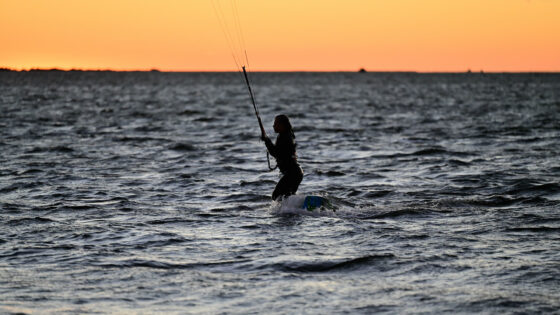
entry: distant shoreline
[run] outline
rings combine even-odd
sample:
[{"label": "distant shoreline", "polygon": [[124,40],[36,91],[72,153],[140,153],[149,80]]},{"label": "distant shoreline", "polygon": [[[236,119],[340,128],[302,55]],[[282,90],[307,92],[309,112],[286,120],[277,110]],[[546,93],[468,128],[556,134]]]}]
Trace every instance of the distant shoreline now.
[{"label": "distant shoreline", "polygon": [[[251,71],[255,73],[333,73],[382,74],[391,73],[414,74],[469,74],[473,75],[480,74],[560,74],[560,70],[556,71],[469,71],[411,71],[404,70],[386,71],[379,71],[373,70],[361,71],[361,69],[355,71],[347,70],[330,71],[314,70],[297,70],[275,71],[265,70]],[[144,70],[124,70],[102,69],[71,69],[49,68],[40,68],[22,69],[20,70],[8,68],[0,68],[0,72],[24,72],[22,73],[35,72],[43,73],[46,72],[96,72],[119,73],[235,73],[238,71],[230,70],[186,71],[168,71],[156,69]]]}]

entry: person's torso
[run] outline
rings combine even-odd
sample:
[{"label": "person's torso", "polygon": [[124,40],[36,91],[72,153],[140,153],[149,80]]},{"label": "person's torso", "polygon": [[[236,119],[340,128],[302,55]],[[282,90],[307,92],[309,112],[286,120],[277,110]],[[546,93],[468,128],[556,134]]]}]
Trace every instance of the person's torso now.
[{"label": "person's torso", "polygon": [[278,166],[281,172],[285,174],[291,172],[296,172],[301,171],[299,165],[297,161],[296,144],[294,139],[288,133],[284,133],[278,135],[275,146],[277,150],[277,156],[276,158]]}]

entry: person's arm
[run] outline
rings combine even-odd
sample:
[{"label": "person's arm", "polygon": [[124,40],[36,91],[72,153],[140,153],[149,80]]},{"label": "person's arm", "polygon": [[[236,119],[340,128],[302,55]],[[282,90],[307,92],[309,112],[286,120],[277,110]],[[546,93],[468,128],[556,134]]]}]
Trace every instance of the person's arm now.
[{"label": "person's arm", "polygon": [[272,156],[276,158],[277,156],[277,148],[268,137],[267,138],[266,136],[261,139],[264,141],[268,151]]}]

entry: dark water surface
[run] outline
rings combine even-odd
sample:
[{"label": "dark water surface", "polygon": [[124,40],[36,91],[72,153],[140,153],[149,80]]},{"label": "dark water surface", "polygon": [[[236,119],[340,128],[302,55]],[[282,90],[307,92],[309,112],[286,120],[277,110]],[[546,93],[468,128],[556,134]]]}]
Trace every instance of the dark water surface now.
[{"label": "dark water surface", "polygon": [[270,195],[278,178],[277,172],[266,172],[266,156],[246,90],[239,74],[46,72],[42,73],[0,73],[0,312],[15,313],[288,313],[552,313],[560,308],[560,74],[445,74],[263,73],[252,76],[267,131],[277,113],[290,115],[297,136],[300,161],[306,175],[299,192],[328,196],[339,209],[335,214],[314,216],[282,214],[271,210]]}]

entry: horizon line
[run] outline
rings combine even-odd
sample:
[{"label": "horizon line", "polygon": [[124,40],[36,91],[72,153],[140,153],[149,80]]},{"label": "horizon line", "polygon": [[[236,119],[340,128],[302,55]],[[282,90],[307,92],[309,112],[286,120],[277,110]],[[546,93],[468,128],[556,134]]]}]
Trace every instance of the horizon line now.
[{"label": "horizon line", "polygon": [[[414,73],[422,74],[439,73],[470,73],[474,74],[479,73],[497,74],[502,73],[560,73],[560,70],[495,70],[487,71],[482,69],[476,70],[469,69],[463,70],[422,71],[414,70],[369,70],[365,68],[360,68],[352,70],[345,69],[339,70],[251,70],[252,73],[334,73],[338,72],[343,73]],[[35,71],[40,72],[46,72],[50,71],[57,72],[148,72],[171,73],[232,73],[241,72],[241,70],[235,70],[231,69],[225,70],[162,70],[157,68],[131,69],[97,68],[62,68],[54,67],[20,68],[0,67],[0,72],[31,72]]]}]

